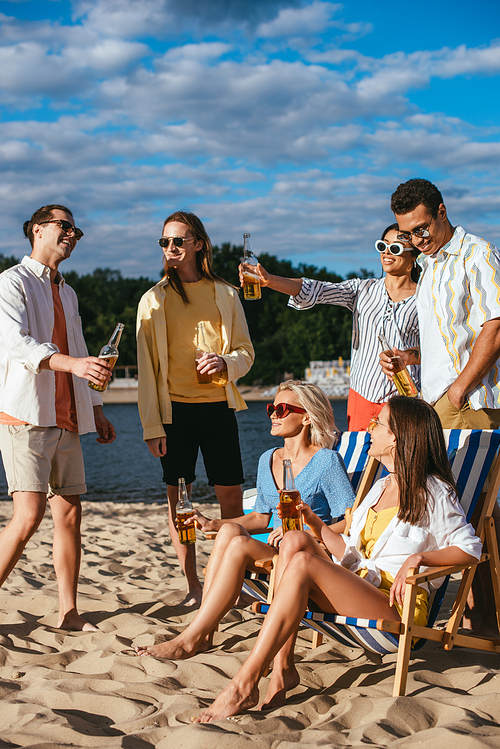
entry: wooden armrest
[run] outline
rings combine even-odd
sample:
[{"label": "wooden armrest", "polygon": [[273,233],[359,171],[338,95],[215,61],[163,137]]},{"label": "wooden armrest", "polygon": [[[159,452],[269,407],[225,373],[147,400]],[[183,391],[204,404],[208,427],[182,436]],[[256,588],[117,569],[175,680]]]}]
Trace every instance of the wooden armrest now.
[{"label": "wooden armrest", "polygon": [[256,567],[265,569],[269,571],[272,569],[274,560],[275,557],[269,557],[271,558],[260,559],[255,561],[254,563]]},{"label": "wooden armrest", "polygon": [[482,554],[481,559],[474,563],[462,565],[458,565],[438,567],[433,567],[424,572],[408,575],[405,582],[411,585],[418,585],[422,582],[427,582],[431,580],[449,575],[466,570],[480,563],[488,560],[489,556],[488,554]]}]

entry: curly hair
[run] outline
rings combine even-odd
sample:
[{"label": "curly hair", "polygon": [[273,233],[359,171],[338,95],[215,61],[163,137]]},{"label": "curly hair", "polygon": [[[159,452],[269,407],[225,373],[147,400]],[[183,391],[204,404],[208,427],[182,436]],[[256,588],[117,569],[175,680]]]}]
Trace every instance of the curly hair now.
[{"label": "curly hair", "polygon": [[[235,287],[224,279],[213,272],[213,253],[211,241],[201,220],[193,212],[184,210],[185,211],[177,211],[169,215],[164,221],[163,230],[168,223],[175,222],[182,223],[189,226],[195,239],[204,242],[201,250],[196,253],[196,266],[202,278],[207,278],[213,281],[217,281],[228,286]],[[164,257],[164,265],[165,277],[167,277],[172,287],[181,297],[186,305],[189,301],[184,286],[175,268],[169,268]]]},{"label": "curly hair", "polygon": [[339,441],[340,433],[335,424],[334,416],[331,404],[324,392],[317,386],[311,383],[306,383],[299,380],[288,380],[278,385],[277,394],[284,391],[290,391],[296,396],[300,406],[306,410],[311,422],[309,433],[309,438],[312,444],[322,448],[332,448]]},{"label": "curly hair", "polygon": [[73,217],[72,212],[65,206],[57,204],[51,204],[49,205],[43,206],[34,213],[29,221],[24,222],[23,227],[24,234],[28,239],[32,247],[34,242],[33,227],[34,225],[49,221],[53,218],[53,210],[60,210],[68,214]]},{"label": "curly hair", "polygon": [[420,205],[424,205],[432,216],[433,218],[437,218],[439,206],[443,203],[442,194],[435,185],[426,179],[414,178],[404,183],[400,184],[391,197],[391,208],[395,215],[404,215],[414,210]]}]

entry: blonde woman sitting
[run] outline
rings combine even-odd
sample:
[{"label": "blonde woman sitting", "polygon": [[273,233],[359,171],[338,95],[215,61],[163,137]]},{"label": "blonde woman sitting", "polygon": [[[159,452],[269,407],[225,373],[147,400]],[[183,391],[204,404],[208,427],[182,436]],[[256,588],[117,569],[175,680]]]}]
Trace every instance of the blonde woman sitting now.
[{"label": "blonde woman sitting", "polygon": [[[197,520],[203,531],[219,531],[208,563],[201,607],[190,625],[174,639],[154,646],[135,648],[139,656],[150,655],[161,658],[180,659],[188,658],[212,646],[213,632],[222,618],[238,599],[246,570],[258,571],[254,564],[256,560],[278,553],[278,547],[283,535],[281,522],[276,513],[278,493],[282,486],[283,459],[291,460],[296,485],[303,501],[327,526],[337,520],[353,502],[354,496],[341,456],[331,448],[338,435],[330,402],[319,387],[297,381],[288,381],[279,386],[274,402],[267,407],[271,422],[271,434],[284,438],[284,446],[266,451],[259,460],[257,479],[257,497],[254,512],[234,519],[210,519],[197,512]],[[267,544],[252,538],[251,533],[263,532],[268,526],[272,515],[275,527],[269,536]]]}]

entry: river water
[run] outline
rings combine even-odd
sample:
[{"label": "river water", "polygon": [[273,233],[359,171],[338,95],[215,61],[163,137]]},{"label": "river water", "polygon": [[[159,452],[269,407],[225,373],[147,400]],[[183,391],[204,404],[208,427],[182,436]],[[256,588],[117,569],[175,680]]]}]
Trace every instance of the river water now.
[{"label": "river water", "polygon": [[[101,445],[95,442],[95,433],[82,436],[82,447],[84,455],[88,491],[84,498],[91,501],[148,502],[164,502],[166,497],[166,488],[163,483],[160,461],[152,456],[142,438],[142,431],[136,404],[110,404],[105,407],[105,413],[115,427],[117,434],[115,442],[109,445]],[[270,425],[265,402],[248,402],[248,410],[237,413],[245,480],[244,488],[255,486],[258,458],[267,449],[282,444],[282,440],[270,436]],[[215,501],[214,491],[208,485],[203,463],[200,456],[196,471],[197,478],[193,486],[193,497],[198,503]],[[347,427],[347,400],[332,401],[338,428],[343,432]],[[0,472],[0,499],[7,499],[7,486],[2,466]]]}]

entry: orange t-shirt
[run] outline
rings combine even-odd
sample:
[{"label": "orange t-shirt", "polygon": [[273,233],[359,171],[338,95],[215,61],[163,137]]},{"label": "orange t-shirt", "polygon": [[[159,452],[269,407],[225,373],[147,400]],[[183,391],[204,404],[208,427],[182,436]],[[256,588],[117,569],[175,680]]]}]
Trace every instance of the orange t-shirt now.
[{"label": "orange t-shirt", "polygon": [[[72,377],[70,373],[61,372],[55,371],[55,391],[56,425],[59,428],[63,428],[69,431],[78,431],[77,415]],[[63,308],[59,293],[59,286],[55,283],[51,283],[54,311],[54,328],[51,342],[58,346],[60,354],[69,355],[66,324]]]}]

